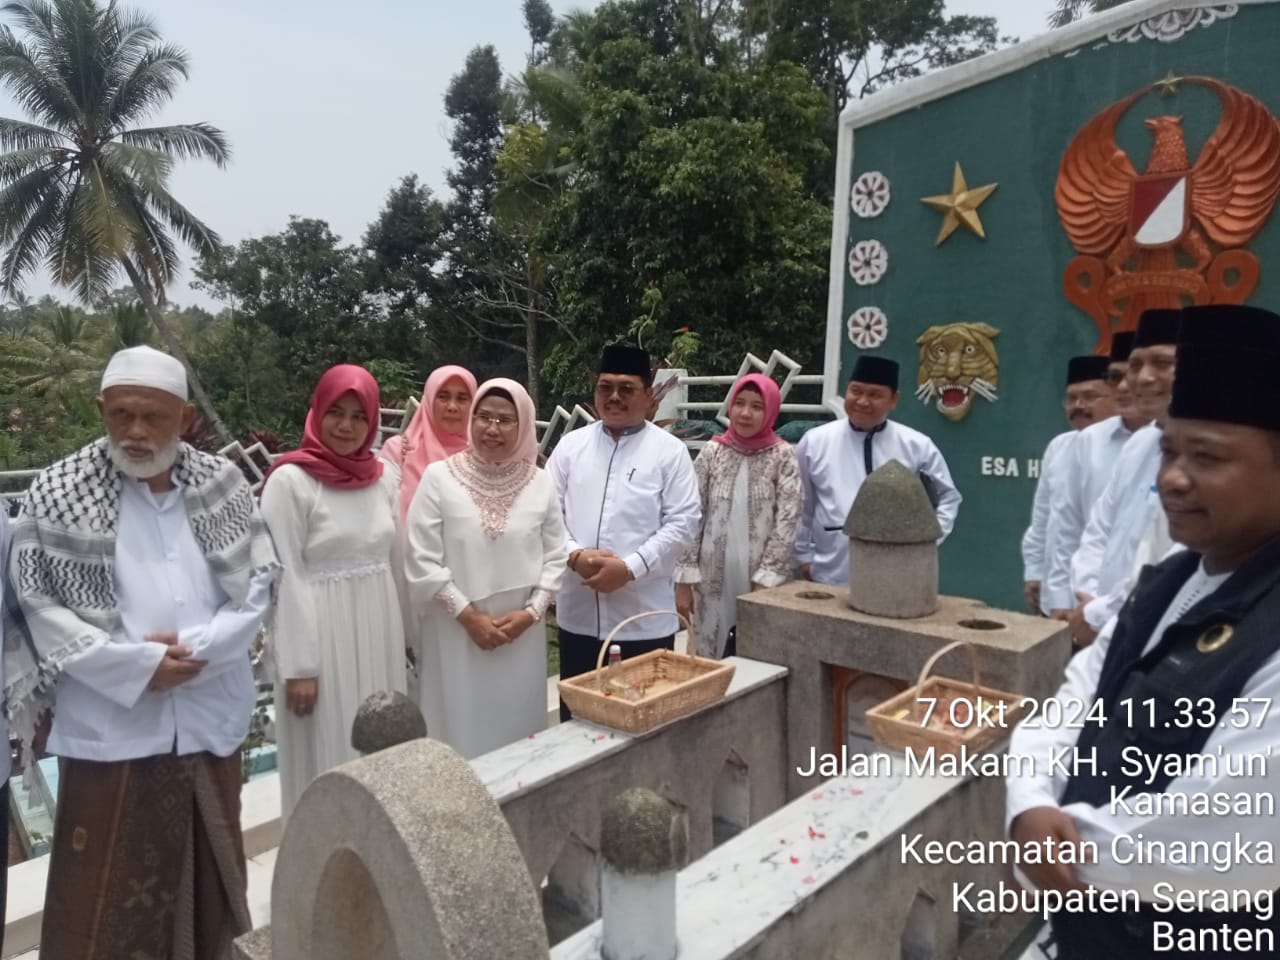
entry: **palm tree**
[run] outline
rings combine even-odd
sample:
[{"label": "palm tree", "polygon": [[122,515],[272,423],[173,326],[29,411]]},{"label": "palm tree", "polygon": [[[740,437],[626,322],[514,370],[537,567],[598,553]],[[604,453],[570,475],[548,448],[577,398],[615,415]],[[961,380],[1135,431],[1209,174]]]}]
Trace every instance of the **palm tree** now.
[{"label": "palm tree", "polygon": [[14,385],[22,390],[64,400],[77,393],[87,393],[92,390],[103,364],[92,328],[84,314],[72,308],[60,306],[38,317],[33,334],[15,342],[0,353]]},{"label": "palm tree", "polygon": [[108,357],[118,350],[140,345],[148,344],[151,325],[146,313],[139,304],[118,304],[111,309],[110,322],[103,332],[103,344]]},{"label": "palm tree", "polygon": [[1129,0],[1057,0],[1057,7],[1049,17],[1049,25],[1055,28],[1064,26],[1089,14],[1113,8]]},{"label": "palm tree", "polygon": [[71,288],[86,305],[106,295],[123,269],[169,351],[186,366],[192,391],[207,420],[226,443],[231,441],[162,309],[166,288],[180,265],[175,236],[201,254],[218,249],[219,237],[168,192],[168,177],[176,160],[202,158],[225,168],[231,151],[222,131],[205,123],[145,127],[135,125],[169,101],[188,74],[188,57],[179,47],[163,42],[152,20],[143,14],[93,0],[11,0],[0,7],[26,34],[20,40],[9,26],[0,27],[0,80],[28,115],[28,121],[0,118],[0,201],[0,290],[12,296],[38,264],[48,269],[56,283]]}]

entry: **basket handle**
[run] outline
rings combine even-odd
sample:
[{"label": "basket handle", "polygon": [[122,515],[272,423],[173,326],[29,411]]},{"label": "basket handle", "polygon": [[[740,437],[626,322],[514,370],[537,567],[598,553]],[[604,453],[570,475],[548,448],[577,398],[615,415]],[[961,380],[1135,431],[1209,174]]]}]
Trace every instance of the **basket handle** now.
[{"label": "basket handle", "polygon": [[634,621],[651,616],[676,616],[683,625],[685,629],[691,631],[691,626],[689,622],[683,615],[676,611],[659,610],[642,612],[628,617],[619,622],[609,633],[602,643],[597,659],[596,670],[596,679],[598,683],[602,679],[601,672],[603,668],[605,654],[617,632],[627,625]]},{"label": "basket handle", "polygon": [[939,649],[926,661],[921,670],[917,683],[917,687],[922,687],[936,662],[949,652],[958,647],[965,647],[968,651],[972,674],[972,681],[975,697],[978,693],[981,682],[978,660],[974,645],[968,640],[958,640],[944,646]]}]

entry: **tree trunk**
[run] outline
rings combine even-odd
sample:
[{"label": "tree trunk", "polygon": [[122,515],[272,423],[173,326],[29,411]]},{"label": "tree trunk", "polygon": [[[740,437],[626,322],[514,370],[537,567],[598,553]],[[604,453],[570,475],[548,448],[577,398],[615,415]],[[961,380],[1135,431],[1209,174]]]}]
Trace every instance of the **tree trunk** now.
[{"label": "tree trunk", "polygon": [[527,265],[526,272],[527,285],[526,308],[524,319],[526,358],[526,371],[528,390],[536,411],[540,398],[537,327],[536,300],[531,269]]},{"label": "tree trunk", "polygon": [[235,441],[217,414],[176,335],[166,320],[146,282],[127,257],[121,257],[121,262],[144,306],[170,353],[182,363],[186,371],[189,386],[198,406],[210,427],[224,446]]}]

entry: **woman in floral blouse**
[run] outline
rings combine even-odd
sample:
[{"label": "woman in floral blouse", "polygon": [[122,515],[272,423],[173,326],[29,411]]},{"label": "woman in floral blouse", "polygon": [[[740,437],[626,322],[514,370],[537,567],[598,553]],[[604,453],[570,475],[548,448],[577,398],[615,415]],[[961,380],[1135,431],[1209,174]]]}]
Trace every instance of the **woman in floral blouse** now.
[{"label": "woman in floral blouse", "polygon": [[677,609],[693,623],[691,650],[701,656],[719,658],[734,654],[733,631],[736,619],[736,597],[747,592],[781,585],[791,577],[792,552],[802,505],[801,481],[794,449],[773,432],[782,402],[778,386],[768,376],[752,374],[743,377],[732,387],[728,429],[703,448],[694,463],[702,500],[702,521],[699,533],[677,567]]}]

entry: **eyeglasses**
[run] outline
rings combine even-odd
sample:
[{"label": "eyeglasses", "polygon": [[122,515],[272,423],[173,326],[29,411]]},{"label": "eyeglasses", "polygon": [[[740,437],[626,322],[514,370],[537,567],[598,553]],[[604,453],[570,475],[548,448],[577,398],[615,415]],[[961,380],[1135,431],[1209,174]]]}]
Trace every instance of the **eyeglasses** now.
[{"label": "eyeglasses", "polygon": [[474,422],[484,425],[493,425],[503,430],[510,429],[518,426],[518,419],[505,416],[491,416],[480,412],[476,412],[471,416]]},{"label": "eyeglasses", "polygon": [[634,397],[639,391],[636,385],[631,383],[597,382],[594,387],[596,395],[606,398],[615,395],[624,400]]}]

